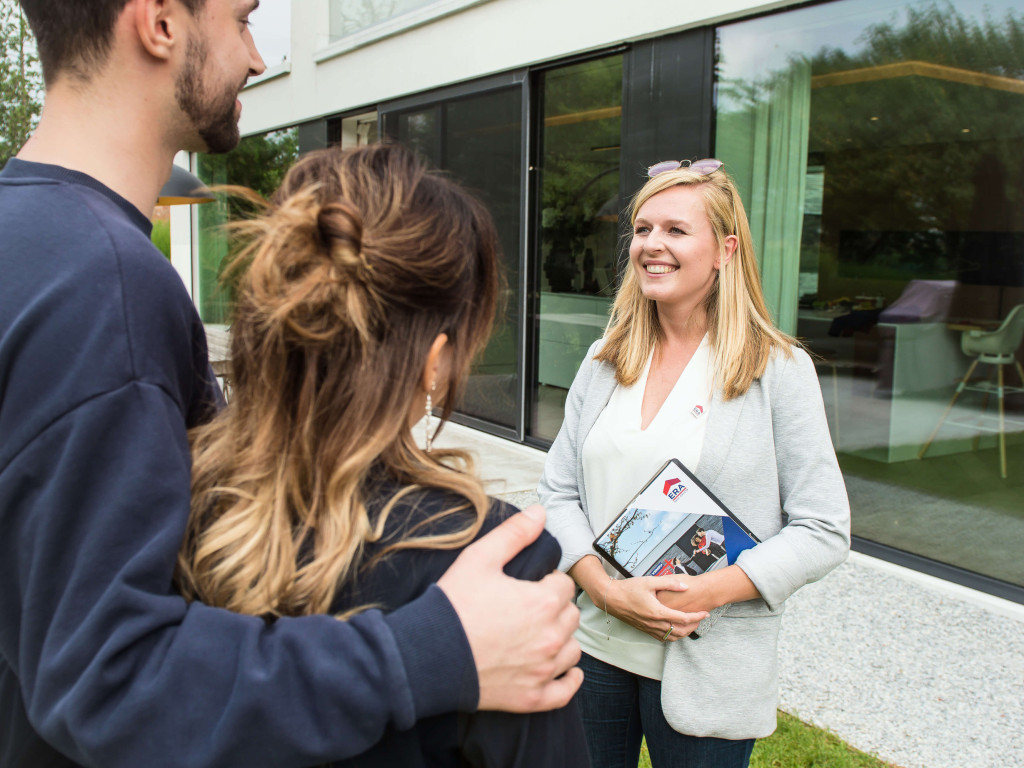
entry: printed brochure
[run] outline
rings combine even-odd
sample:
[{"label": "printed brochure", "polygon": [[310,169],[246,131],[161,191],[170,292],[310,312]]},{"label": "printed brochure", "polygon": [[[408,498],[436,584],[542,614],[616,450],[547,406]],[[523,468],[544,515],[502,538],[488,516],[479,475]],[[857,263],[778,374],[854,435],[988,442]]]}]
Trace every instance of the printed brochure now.
[{"label": "printed brochure", "polygon": [[[635,576],[680,574],[697,575],[733,564],[740,553],[759,542],[756,536],[677,459],[669,459],[593,543],[594,549],[625,577]],[[703,634],[721,611],[717,609],[700,626],[695,634]]]}]

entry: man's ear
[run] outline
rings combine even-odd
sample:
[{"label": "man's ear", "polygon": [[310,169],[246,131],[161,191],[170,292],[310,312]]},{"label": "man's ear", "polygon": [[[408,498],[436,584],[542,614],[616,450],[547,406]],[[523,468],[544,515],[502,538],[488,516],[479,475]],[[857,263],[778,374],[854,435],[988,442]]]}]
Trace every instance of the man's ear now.
[{"label": "man's ear", "polygon": [[171,0],[133,0],[125,12],[132,14],[132,20],[140,42],[144,49],[155,58],[165,60],[170,58],[179,32],[177,23],[179,19],[175,12],[180,13],[183,9]]},{"label": "man's ear", "polygon": [[431,346],[421,379],[421,386],[425,392],[430,393],[438,380],[440,373],[443,351],[448,339],[447,334],[441,333],[436,337]]}]

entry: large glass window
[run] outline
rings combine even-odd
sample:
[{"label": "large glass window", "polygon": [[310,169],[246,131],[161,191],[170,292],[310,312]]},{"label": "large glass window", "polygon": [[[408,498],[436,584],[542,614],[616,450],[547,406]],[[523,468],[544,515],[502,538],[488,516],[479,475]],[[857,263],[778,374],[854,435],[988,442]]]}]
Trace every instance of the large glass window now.
[{"label": "large glass window", "polygon": [[1020,382],[1021,336],[1024,292],[1024,3],[999,0],[895,4],[878,0],[842,0],[719,28],[716,154],[738,178],[750,216],[767,295],[782,328],[801,337],[816,356],[828,416],[853,506],[853,530],[857,536],[1017,585],[1024,585],[1024,560],[1018,555],[1024,536],[1024,391]]},{"label": "large glass window", "polygon": [[330,0],[330,36],[333,41],[426,6],[433,4],[437,0]]},{"label": "large glass window", "polygon": [[482,356],[474,365],[459,412],[518,432],[520,419],[520,388],[519,361],[521,314],[520,307],[520,260],[522,192],[522,91],[520,85],[442,101],[385,115],[386,130],[391,137],[417,150],[436,166],[445,170],[477,195],[487,206],[493,216],[500,237],[504,261],[505,287],[501,312],[496,320],[494,333]]},{"label": "large glass window", "polygon": [[[209,186],[234,185],[250,188],[267,198],[277,189],[286,171],[298,157],[298,128],[292,128],[244,138],[234,150],[223,155],[197,154],[197,175]],[[229,240],[224,226],[238,210],[232,207],[238,204],[225,198],[197,206],[198,222],[198,265],[195,298],[202,320],[208,324],[226,324],[229,320],[232,297],[231,285],[221,279],[223,264],[229,252]]]},{"label": "large glass window", "polygon": [[622,99],[622,55],[618,55],[541,72],[536,79],[542,119],[536,165],[539,212],[535,304],[535,380],[532,387],[530,436],[553,440],[562,422],[566,393],[590,344],[602,335],[615,289],[618,231]]},{"label": "large glass window", "polygon": [[422,24],[436,18],[467,8],[485,0],[329,0],[329,35],[332,42],[353,36],[364,39],[368,36],[372,38],[392,34],[397,31]]}]

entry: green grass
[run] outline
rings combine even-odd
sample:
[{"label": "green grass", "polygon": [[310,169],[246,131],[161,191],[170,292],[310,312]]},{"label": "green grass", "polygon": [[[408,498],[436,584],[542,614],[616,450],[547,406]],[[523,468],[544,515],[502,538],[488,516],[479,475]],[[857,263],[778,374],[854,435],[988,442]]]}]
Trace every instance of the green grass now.
[{"label": "green grass", "polygon": [[[778,715],[778,728],[773,735],[757,742],[750,763],[751,768],[896,768],[890,764],[848,746],[832,733],[804,723],[798,719],[780,711]],[[645,744],[641,751],[639,768],[652,768]]]}]

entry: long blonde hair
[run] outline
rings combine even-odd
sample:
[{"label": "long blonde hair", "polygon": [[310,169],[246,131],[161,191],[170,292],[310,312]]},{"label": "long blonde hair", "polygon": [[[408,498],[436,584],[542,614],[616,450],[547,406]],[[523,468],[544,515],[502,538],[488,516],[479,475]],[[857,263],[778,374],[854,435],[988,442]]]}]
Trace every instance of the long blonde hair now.
[{"label": "long blonde hair", "polygon": [[[289,171],[267,211],[236,228],[244,244],[237,261],[240,277],[231,335],[232,400],[211,423],[192,431],[192,510],[178,561],[177,583],[186,597],[239,612],[267,616],[326,613],[338,588],[355,577],[365,544],[381,540],[394,503],[425,487],[445,489],[466,500],[417,525],[400,541],[387,541],[382,553],[408,547],[453,548],[467,544],[480,529],[489,503],[464,454],[452,451],[424,452],[410,434],[410,407],[422,395],[421,380],[432,341],[441,333],[448,334],[448,377],[438,391],[446,418],[457,400],[473,357],[489,336],[499,289],[498,240],[491,218],[481,204],[449,180],[429,170],[409,151],[396,146],[375,146],[352,151],[326,150],[307,154]],[[378,514],[368,512],[369,478],[384,475],[399,489]],[[424,534],[425,527],[448,515],[459,515],[460,526],[444,525],[444,535]]]},{"label": "long blonde hair", "polygon": [[[779,350],[788,355],[796,341],[775,327],[765,302],[748,223],[742,201],[731,179],[723,169],[702,175],[686,167],[654,175],[638,192],[631,203],[630,220],[633,225],[641,206],[654,195],[678,185],[699,186],[719,251],[724,257],[727,237],[734,234],[739,242],[731,259],[723,263],[704,302],[704,308],[717,383],[726,401],[746,393],[752,382],[763,374],[773,352]],[[614,365],[617,382],[629,387],[639,380],[648,358],[663,336],[655,302],[644,296],[631,264],[627,268],[613,305],[611,317],[605,333],[605,343],[595,359]]]}]

